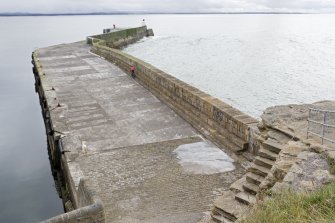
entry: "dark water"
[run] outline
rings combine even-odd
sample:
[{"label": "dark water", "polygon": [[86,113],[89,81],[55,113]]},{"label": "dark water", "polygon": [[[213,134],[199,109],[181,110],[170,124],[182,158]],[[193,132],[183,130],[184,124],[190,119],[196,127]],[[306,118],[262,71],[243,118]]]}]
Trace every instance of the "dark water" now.
[{"label": "dark water", "polygon": [[63,211],[61,201],[58,197],[56,192],[51,174],[47,151],[47,147],[44,127],[37,96],[34,91],[34,82],[31,70],[31,52],[41,39],[34,39],[36,33],[24,18],[0,18],[1,39],[0,52],[0,59],[1,63],[0,70],[0,177],[0,222],[37,222]]},{"label": "dark water", "polygon": [[[83,40],[87,35],[101,33],[102,29],[113,25],[130,27],[139,26],[143,17],[158,37],[144,42],[146,53],[141,50],[142,45],[136,45],[129,50],[176,76],[218,97],[225,98],[234,105],[255,115],[259,113],[259,106],[272,105],[283,102],[291,102],[312,101],[319,98],[335,99],[334,88],[334,63],[334,15],[314,17],[303,15],[296,17],[281,15],[283,17],[231,15],[119,15],[117,16],[77,16],[45,17],[0,17],[1,40],[0,45],[0,198],[0,222],[8,223],[35,222],[48,218],[63,212],[62,204],[56,192],[50,170],[44,126],[37,95],[34,91],[34,81],[31,69],[31,53],[35,48],[68,42]],[[218,74],[216,69],[236,72],[230,75],[214,76]],[[272,50],[276,50],[277,57],[270,57]],[[289,82],[294,82],[300,86],[296,92],[295,87]],[[264,89],[266,86],[271,86],[279,91]],[[264,82],[259,82],[261,76],[269,78]],[[281,91],[280,86],[289,86],[289,89]],[[291,75],[298,72],[298,76]]]}]

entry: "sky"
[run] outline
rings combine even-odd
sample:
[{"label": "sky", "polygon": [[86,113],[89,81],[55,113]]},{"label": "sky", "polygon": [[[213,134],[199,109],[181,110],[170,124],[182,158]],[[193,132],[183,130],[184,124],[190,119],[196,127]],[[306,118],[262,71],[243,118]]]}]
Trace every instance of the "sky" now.
[{"label": "sky", "polygon": [[99,12],[305,12],[316,13],[320,12],[331,13],[335,13],[335,0],[0,0],[0,12],[19,12],[42,13],[76,13]]}]

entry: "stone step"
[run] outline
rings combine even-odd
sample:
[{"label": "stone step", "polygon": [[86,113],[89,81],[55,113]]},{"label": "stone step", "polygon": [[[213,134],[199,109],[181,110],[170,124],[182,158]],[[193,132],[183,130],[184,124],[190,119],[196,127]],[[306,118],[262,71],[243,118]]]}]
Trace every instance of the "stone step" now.
[{"label": "stone step", "polygon": [[289,141],[292,140],[292,137],[290,137],[283,133],[279,131],[275,130],[271,130],[267,132],[268,137],[273,139],[275,141],[282,142],[280,143],[285,144]]},{"label": "stone step", "polygon": [[243,191],[243,184],[247,182],[246,179],[246,178],[244,175],[243,177],[236,181],[232,184],[230,184],[232,185],[228,188],[232,191],[236,193],[238,193],[242,191]]},{"label": "stone step", "polygon": [[246,181],[252,183],[256,185],[260,185],[261,183],[265,178],[262,176],[255,174],[251,172],[248,172],[246,175]]},{"label": "stone step", "polygon": [[256,203],[256,196],[246,192],[241,192],[235,195],[235,199],[244,204],[248,205],[252,205]]},{"label": "stone step", "polygon": [[249,192],[251,194],[255,195],[257,194],[259,190],[259,186],[255,184],[247,182],[243,185],[243,187],[244,191]]},{"label": "stone step", "polygon": [[260,166],[254,163],[248,168],[248,172],[251,172],[258,175],[263,176],[261,177],[266,177],[270,171],[270,169]]},{"label": "stone step", "polygon": [[258,165],[262,166],[266,168],[271,169],[272,167],[275,163],[275,161],[265,158],[258,156],[255,159],[254,163],[256,163]]},{"label": "stone step", "polygon": [[271,160],[276,161],[276,160],[278,156],[278,154],[273,152],[272,151],[261,148],[258,152],[258,155],[261,157],[266,158]]},{"label": "stone step", "polygon": [[214,222],[219,223],[233,223],[233,221],[231,221],[228,219],[220,215],[216,214],[217,215],[212,214],[211,216],[214,221]]},{"label": "stone step", "polygon": [[248,210],[248,206],[245,205],[241,203],[235,199],[235,193],[231,191],[225,191],[222,196],[219,197],[214,203],[214,208],[212,211],[212,215],[220,215],[229,220],[234,222],[235,221],[239,218]]},{"label": "stone step", "polygon": [[268,139],[267,140],[263,142],[263,148],[267,150],[269,150],[277,154],[282,150],[282,145],[272,140]]},{"label": "stone step", "polygon": [[218,223],[222,223],[224,221],[224,217],[218,214],[213,214],[212,212],[211,217],[214,221]]}]

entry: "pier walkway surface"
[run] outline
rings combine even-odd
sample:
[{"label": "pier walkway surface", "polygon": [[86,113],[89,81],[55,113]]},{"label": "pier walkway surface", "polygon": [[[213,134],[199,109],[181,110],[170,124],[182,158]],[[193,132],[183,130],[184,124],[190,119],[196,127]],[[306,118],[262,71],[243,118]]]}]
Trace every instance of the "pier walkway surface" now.
[{"label": "pier walkway surface", "polygon": [[[52,121],[56,131],[62,133],[63,149],[71,158],[68,164],[72,179],[77,188],[81,177],[88,178],[97,194],[104,203],[106,222],[115,222],[119,223],[138,222],[198,222],[210,209],[215,198],[233,182],[240,178],[244,171],[238,164],[234,163],[235,169],[231,171],[216,171],[210,165],[206,166],[211,160],[202,160],[195,162],[197,152],[201,152],[204,148],[216,150],[215,146],[201,137],[193,127],[181,118],[172,110],[115,65],[89,52],[91,47],[83,42],[65,44],[39,49],[36,54],[45,75],[42,80],[44,90],[49,105]],[[177,153],[176,148],[181,148],[185,151],[189,148],[194,156],[183,162],[182,155]]]}]

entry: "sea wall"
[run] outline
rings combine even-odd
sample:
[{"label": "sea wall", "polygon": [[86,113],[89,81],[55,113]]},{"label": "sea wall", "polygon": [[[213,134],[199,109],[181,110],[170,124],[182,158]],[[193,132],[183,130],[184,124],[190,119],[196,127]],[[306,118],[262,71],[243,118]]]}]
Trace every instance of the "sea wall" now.
[{"label": "sea wall", "polygon": [[90,180],[83,178],[81,178],[77,187],[75,186],[68,163],[72,160],[63,149],[62,142],[62,133],[55,131],[53,126],[52,119],[50,112],[50,108],[54,108],[57,106],[48,104],[47,96],[44,94],[49,91],[45,90],[41,80],[44,76],[43,70],[35,53],[32,56],[33,70],[35,81],[35,90],[38,94],[41,107],[41,110],[46,130],[49,156],[52,173],[53,174],[58,192],[63,201],[64,209],[68,212],[43,221],[43,223],[104,223],[105,221],[104,207],[102,202],[90,185],[91,185]]},{"label": "sea wall", "polygon": [[88,44],[92,44],[93,39],[97,39],[104,40],[107,46],[113,48],[119,49],[123,47],[133,43],[143,38],[144,37],[153,36],[153,30],[151,29],[147,29],[146,25],[141,27],[125,29],[118,30],[118,29],[111,30],[111,32],[103,34],[87,37],[87,42]]},{"label": "sea wall", "polygon": [[168,105],[205,136],[216,143],[235,152],[242,151],[248,149],[250,138],[250,129],[259,122],[257,120],[238,110],[227,104],[172,76],[141,60],[112,47],[114,44],[112,39],[118,39],[113,37],[114,33],[109,33],[108,40],[105,36],[101,38],[101,36],[89,37],[92,47],[91,51],[96,54],[105,58],[118,66],[129,74],[130,66],[136,66],[136,73],[138,82],[148,89],[157,97]]}]

